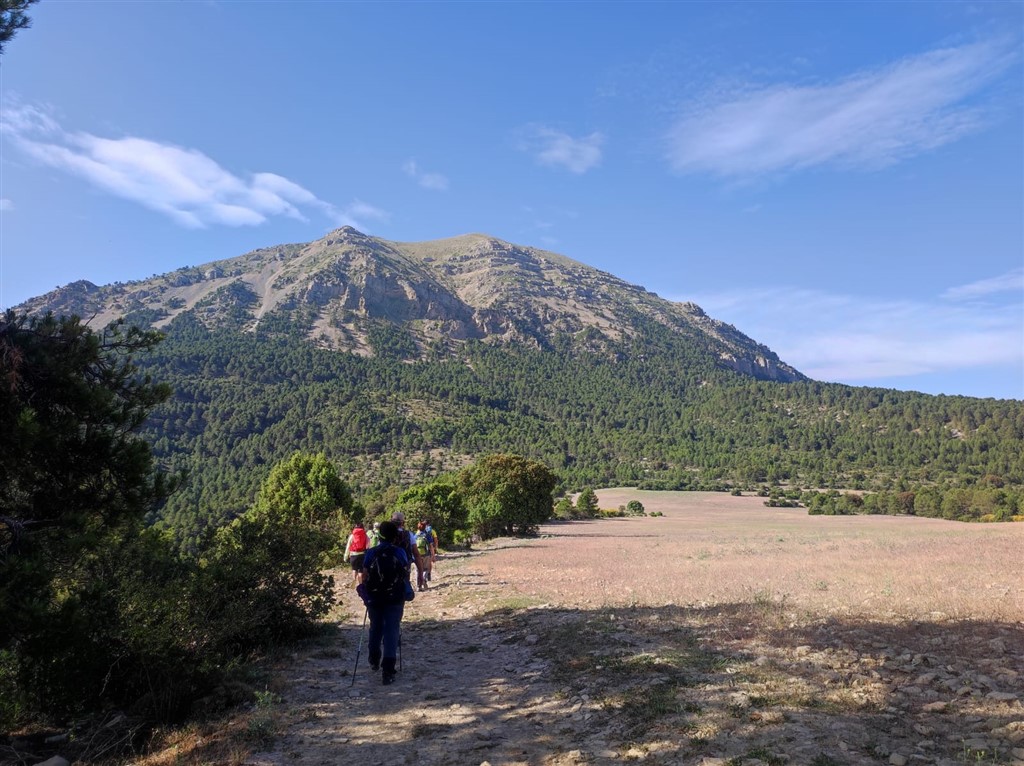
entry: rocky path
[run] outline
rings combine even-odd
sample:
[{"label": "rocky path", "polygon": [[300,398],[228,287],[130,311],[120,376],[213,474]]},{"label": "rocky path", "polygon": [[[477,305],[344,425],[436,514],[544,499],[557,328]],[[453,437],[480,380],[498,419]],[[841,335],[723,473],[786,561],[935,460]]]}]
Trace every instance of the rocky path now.
[{"label": "rocky path", "polygon": [[[273,750],[255,755],[246,762],[254,766],[352,763],[375,764],[510,764],[571,764],[580,762],[580,753],[571,744],[585,737],[583,716],[574,714],[549,677],[550,661],[534,656],[530,642],[510,642],[496,623],[480,616],[483,610],[500,599],[501,585],[484,580],[472,565],[476,554],[439,560],[431,587],[408,606],[403,624],[401,669],[396,684],[385,688],[367,664],[364,644],[354,682],[352,676],[363,612],[350,611],[344,632],[345,645],[304,656],[293,670],[282,697],[288,709],[286,733],[275,741]],[[607,743],[589,742],[592,749],[601,750]],[[355,597],[350,590],[342,598],[350,604]]]},{"label": "rocky path", "polygon": [[1024,766],[1024,627],[1018,623],[952,621],[947,618],[899,623],[831,617],[796,617],[781,603],[649,607],[629,605],[583,608],[571,602],[580,595],[544,592],[544,572],[517,567],[507,548],[535,543],[495,540],[490,549],[441,560],[432,587],[408,607],[404,623],[402,668],[395,686],[384,687],[367,666],[365,646],[353,684],[352,673],[363,613],[350,589],[341,595],[348,608],[340,643],[297,656],[281,694],[282,732],[271,748],[246,760],[252,766],[340,763],[495,766],[644,763],[714,766],[805,764],[812,766],[1009,764]]}]

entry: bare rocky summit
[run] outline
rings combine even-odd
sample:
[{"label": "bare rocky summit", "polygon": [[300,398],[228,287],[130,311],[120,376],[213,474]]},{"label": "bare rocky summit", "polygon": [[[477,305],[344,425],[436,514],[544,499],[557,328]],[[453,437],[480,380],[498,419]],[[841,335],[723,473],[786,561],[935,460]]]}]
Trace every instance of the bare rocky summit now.
[{"label": "bare rocky summit", "polygon": [[656,323],[713,354],[721,365],[760,379],[788,381],[804,377],[766,348],[729,325],[707,316],[697,304],[670,302],[640,287],[556,253],[515,245],[479,233],[420,243],[399,243],[368,236],[345,226],[314,242],[267,247],[233,258],[181,269],[145,280],[99,287],[83,280],[24,303],[19,309],[78,315],[97,328],[123,316],[161,328],[183,315],[192,315],[208,327],[227,327],[248,332],[299,334],[320,346],[363,354],[373,354],[372,333],[385,325],[400,327],[411,343],[405,353],[411,358],[452,353],[466,340],[546,347],[566,336],[581,340],[594,352],[608,352],[609,343],[643,336],[645,324]]}]

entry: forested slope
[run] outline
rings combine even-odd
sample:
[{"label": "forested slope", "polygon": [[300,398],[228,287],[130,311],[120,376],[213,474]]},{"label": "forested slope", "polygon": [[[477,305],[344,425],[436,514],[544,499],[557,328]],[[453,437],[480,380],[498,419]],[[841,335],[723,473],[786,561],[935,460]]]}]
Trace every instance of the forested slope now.
[{"label": "forested slope", "polygon": [[814,487],[898,488],[917,483],[970,486],[984,479],[1011,486],[1024,484],[1024,402],[938,396],[804,381],[785,383],[755,380],[721,368],[706,348],[678,342],[676,334],[651,322],[639,336],[616,343],[584,334],[560,337],[547,349],[467,343],[461,355],[412,362],[401,359],[400,331],[384,332],[374,357],[324,350],[288,338],[210,330],[185,315],[169,326],[167,339],[142,363],[149,373],[175,388],[171,401],[157,409],[146,430],[158,456],[169,468],[186,468],[190,478],[160,513],[186,540],[244,510],[271,466],[296,450],[324,451],[364,496],[462,466],[484,452],[514,452],[543,461],[559,475],[566,490],[592,485],[639,485],[652,488],[722,488],[788,481]]}]

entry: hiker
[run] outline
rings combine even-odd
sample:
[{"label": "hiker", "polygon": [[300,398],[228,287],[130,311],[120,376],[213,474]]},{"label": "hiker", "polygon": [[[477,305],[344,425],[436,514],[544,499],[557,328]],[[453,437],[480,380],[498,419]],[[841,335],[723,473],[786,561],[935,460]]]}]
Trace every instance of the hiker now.
[{"label": "hiker", "polygon": [[362,583],[358,586],[357,591],[365,603],[370,624],[368,640],[368,659],[370,667],[375,671],[381,668],[383,685],[390,685],[395,680],[400,633],[400,627],[405,601],[414,596],[409,581],[409,559],[404,550],[396,544],[399,537],[399,529],[395,523],[385,521],[380,526],[381,543],[367,551],[363,560]]},{"label": "hiker", "polygon": [[430,539],[430,551],[432,564],[436,563],[438,551],[438,546],[439,538],[437,532],[432,527],[430,522],[426,520],[426,525],[425,529]]},{"label": "hiker", "polygon": [[[417,571],[417,586],[423,585],[422,574],[422,563],[418,552],[414,543],[413,538],[409,531],[405,529],[405,518],[403,513],[399,511],[395,511],[392,515],[391,520],[399,529],[399,536],[395,544],[406,552],[409,561],[415,563]],[[419,590],[423,590],[420,586]]]},{"label": "hiker", "polygon": [[380,535],[380,521],[374,521],[372,528],[368,534],[369,539],[368,543],[368,547],[374,547],[379,544],[381,540]]},{"label": "hiker", "polygon": [[357,522],[354,528],[348,537],[344,553],[344,561],[350,563],[353,572],[354,586],[358,586],[362,579],[362,571],[364,555],[369,546],[367,535],[362,522]]},{"label": "hiker", "polygon": [[419,558],[419,569],[417,581],[419,591],[426,590],[431,579],[432,566],[431,539],[429,534],[426,530],[426,523],[420,520],[417,525],[417,531],[414,537],[414,542]]}]

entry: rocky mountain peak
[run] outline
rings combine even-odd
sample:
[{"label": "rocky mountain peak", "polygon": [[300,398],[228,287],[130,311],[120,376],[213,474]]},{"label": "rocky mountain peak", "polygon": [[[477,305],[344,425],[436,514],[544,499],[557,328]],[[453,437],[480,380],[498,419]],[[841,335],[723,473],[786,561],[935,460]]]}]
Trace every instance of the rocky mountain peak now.
[{"label": "rocky mountain peak", "polygon": [[767,349],[730,326],[708,317],[695,303],[671,303],[638,286],[564,256],[477,233],[424,242],[400,243],[369,236],[345,225],[312,242],[268,247],[229,259],[181,269],[143,281],[102,287],[79,281],[26,304],[23,308],[76,313],[98,326],[127,314],[161,328],[187,313],[211,328],[228,326],[245,331],[304,333],[312,343],[342,351],[372,355],[374,329],[386,322],[406,337],[414,355],[445,348],[455,354],[463,341],[475,339],[494,344],[526,344],[538,348],[550,347],[559,337],[586,338],[585,348],[595,350],[642,336],[651,321],[712,353],[722,365],[759,378],[793,380],[803,377]]}]

